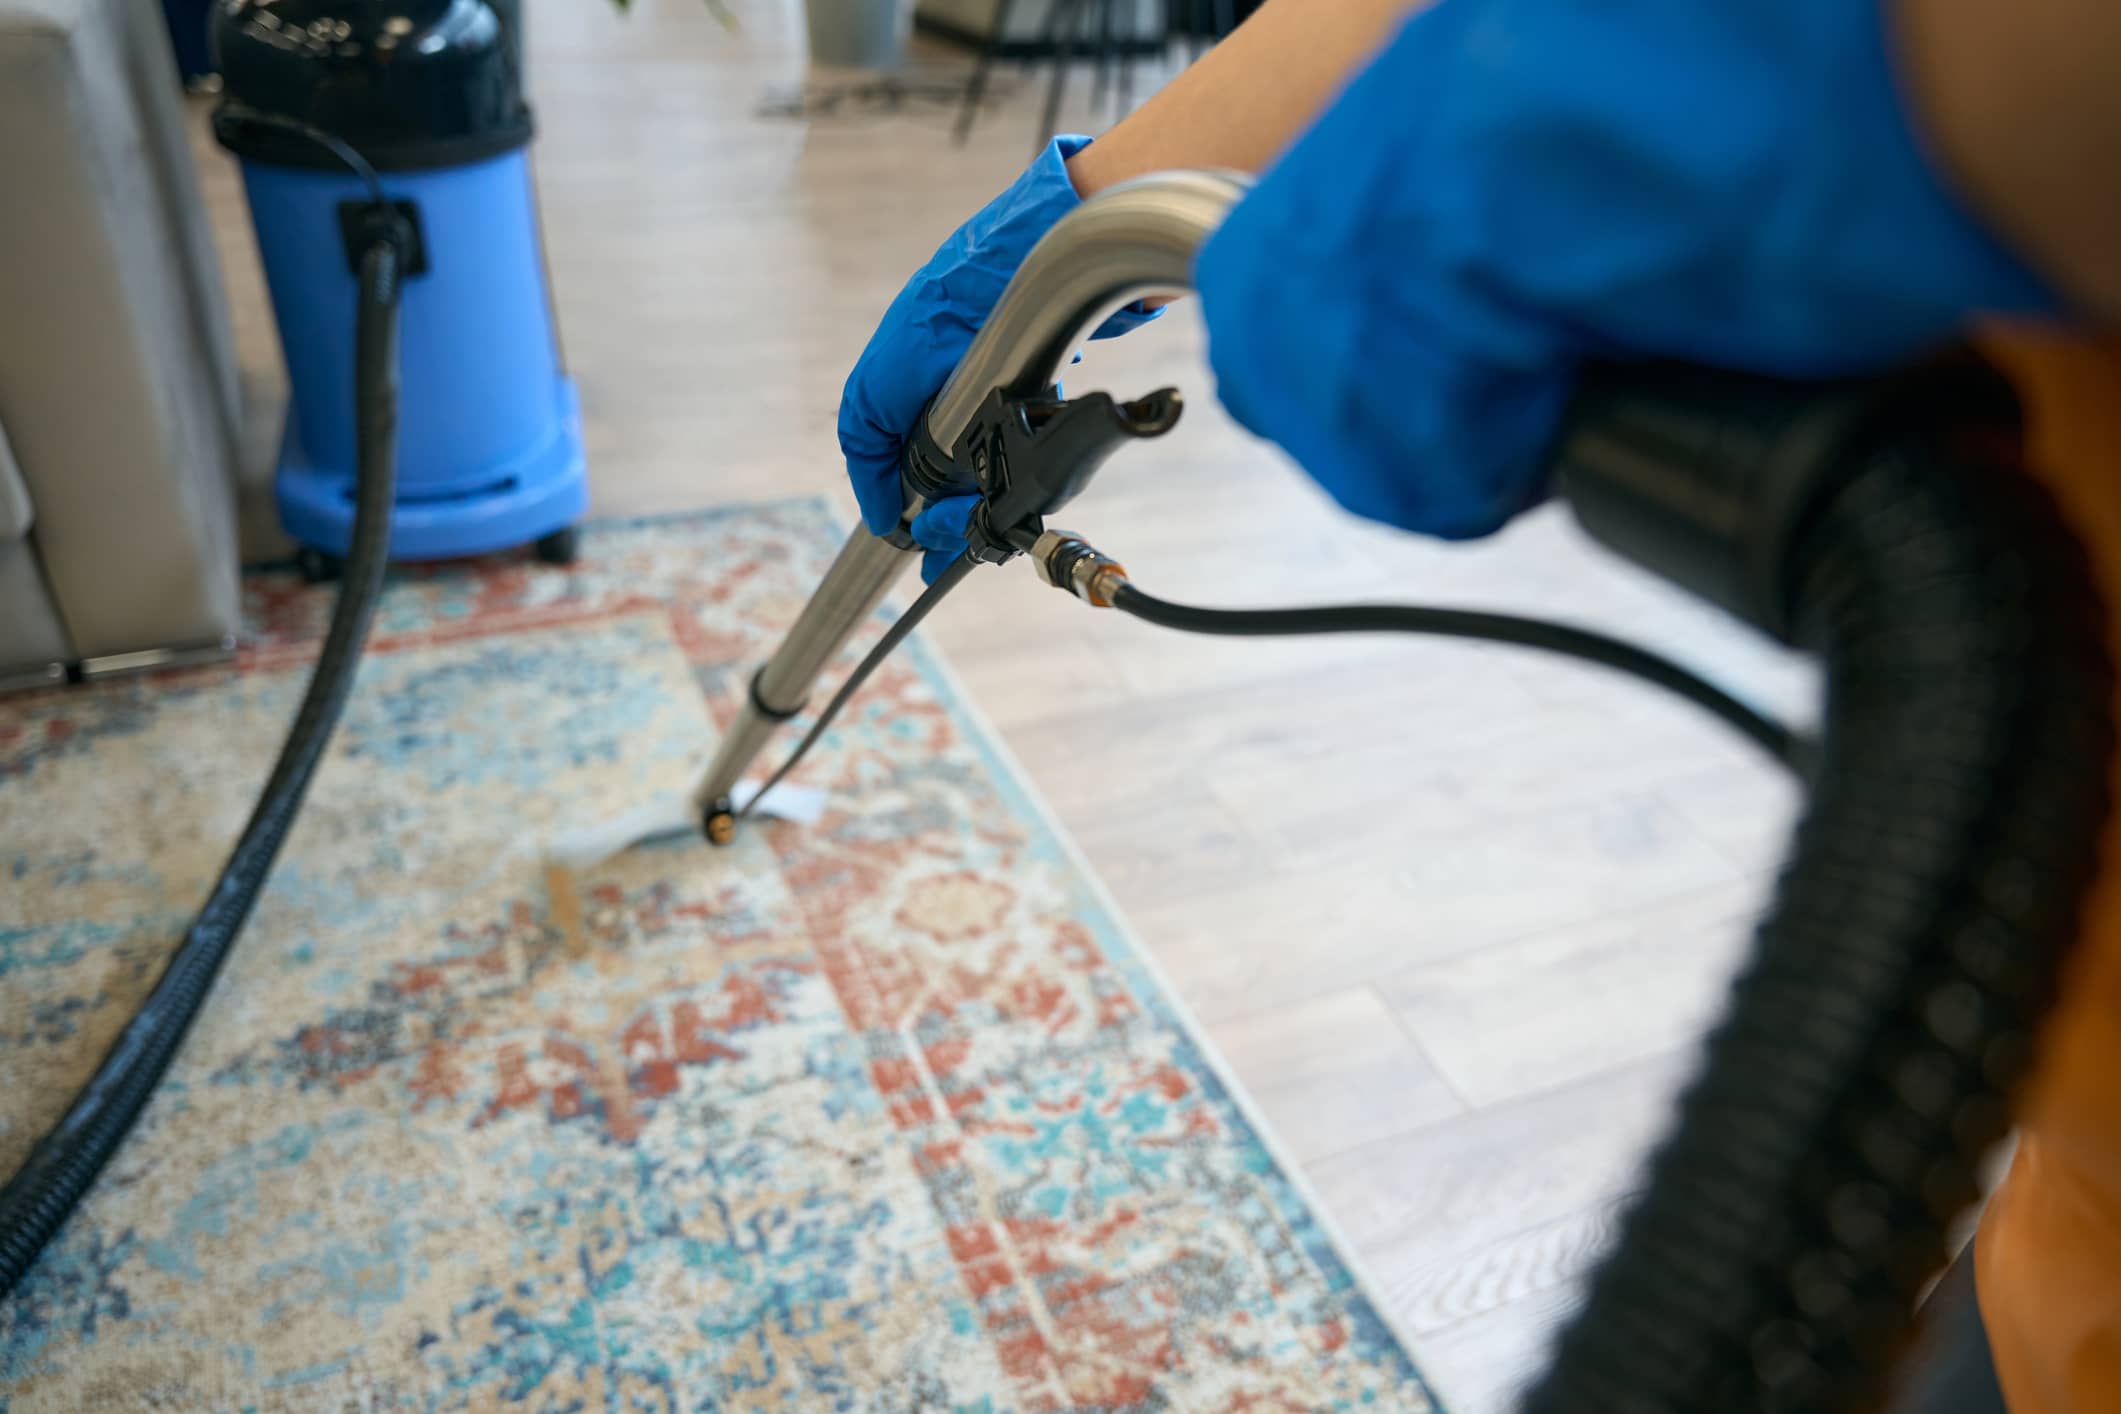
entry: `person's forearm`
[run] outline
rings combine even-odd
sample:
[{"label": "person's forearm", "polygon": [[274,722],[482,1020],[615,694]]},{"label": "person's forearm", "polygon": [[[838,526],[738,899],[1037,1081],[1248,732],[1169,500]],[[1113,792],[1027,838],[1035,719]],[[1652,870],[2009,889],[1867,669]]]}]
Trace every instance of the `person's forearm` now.
[{"label": "person's forearm", "polygon": [[1086,197],[1115,183],[1153,171],[1177,168],[1223,168],[1258,173],[1306,128],[1423,0],[1268,0],[1235,31],[1139,108],[1068,162],[1068,172],[1079,193]]},{"label": "person's forearm", "polygon": [[2121,76],[2121,7],[2110,0],[1897,0],[1894,19],[1910,106],[1941,167],[1978,215],[2082,309],[2105,320],[2121,320]]}]

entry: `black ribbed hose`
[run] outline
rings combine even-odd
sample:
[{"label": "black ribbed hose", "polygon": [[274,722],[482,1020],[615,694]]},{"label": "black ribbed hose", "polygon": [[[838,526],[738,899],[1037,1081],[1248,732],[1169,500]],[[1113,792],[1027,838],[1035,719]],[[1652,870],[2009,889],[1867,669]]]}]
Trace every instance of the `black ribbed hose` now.
[{"label": "black ribbed hose", "polygon": [[175,1056],[267,879],[345,704],[383,580],[394,490],[398,395],[397,350],[400,253],[408,234],[394,217],[384,219],[360,260],[355,366],[357,501],[351,548],[326,639],[298,713],[263,792],[219,877],[153,989],[57,1125],[37,1143],[0,1194],[0,1297],[13,1292],[119,1147]]},{"label": "black ribbed hose", "polygon": [[2104,621],[2085,557],[2043,492],[2022,475],[1936,439],[1876,441],[1810,510],[1788,559],[1792,636],[1825,660],[1824,732],[1807,810],[1747,965],[1607,1260],[1524,1407],[1533,1414],[1678,1414],[1872,1408],[1907,1335],[1920,1287],[1945,1263],[1947,1226],[1976,1200],[1978,1164],[1999,1138],[2094,872],[2113,741]]}]

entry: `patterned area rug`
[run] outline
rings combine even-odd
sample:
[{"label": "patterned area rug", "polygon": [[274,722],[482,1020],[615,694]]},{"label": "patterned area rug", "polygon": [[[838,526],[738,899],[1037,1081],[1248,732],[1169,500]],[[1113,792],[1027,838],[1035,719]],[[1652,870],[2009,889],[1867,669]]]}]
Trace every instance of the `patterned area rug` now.
[{"label": "patterned area rug", "polygon": [[[682,842],[633,851],[585,878],[586,949],[571,951],[551,919],[538,861],[544,839],[686,781],[840,540],[827,508],[805,501],[592,528],[576,571],[502,562],[405,574],[388,593],[350,711],[266,897],[164,1089],[89,1201],[0,1316],[0,1408],[28,1409],[1045,1410],[1426,1410],[1422,1380],[1098,890],[917,642],[894,659],[804,774],[833,798],[818,825],[749,827],[729,850]],[[237,663],[0,701],[0,1169],[12,1170],[133,1009],[232,839],[294,707],[331,596],[282,573],[249,580],[250,645]]]}]

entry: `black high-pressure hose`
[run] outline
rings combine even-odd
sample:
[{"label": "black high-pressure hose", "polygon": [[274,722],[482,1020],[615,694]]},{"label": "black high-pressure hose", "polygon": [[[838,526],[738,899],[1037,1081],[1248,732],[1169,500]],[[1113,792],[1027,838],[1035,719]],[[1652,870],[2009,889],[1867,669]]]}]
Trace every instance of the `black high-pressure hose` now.
[{"label": "black high-pressure hose", "polygon": [[1696,703],[1737,730],[1780,763],[1802,773],[1809,757],[1809,744],[1786,725],[1768,717],[1667,658],[1603,634],[1551,622],[1491,612],[1402,604],[1354,604],[1282,609],[1220,609],[1191,606],[1159,599],[1124,581],[1112,588],[1111,607],[1154,625],[1199,634],[1246,637],[1398,632],[1495,642],[1538,649],[1621,671]]},{"label": "black high-pressure hose", "polygon": [[763,799],[801,763],[873,672],[952,590],[964,581],[979,562],[965,555],[951,562],[897,618],[843,682],[794,749],[738,813],[738,818],[748,817]]},{"label": "black high-pressure hose", "polygon": [[[1348,604],[1298,608],[1220,609],[1174,603],[1150,595],[1127,582],[1120,571],[1111,589],[1110,606],[1159,627],[1213,636],[1272,637],[1385,632],[1470,639],[1533,648],[1620,671],[1694,702],[1738,731],[1780,764],[1802,775],[1810,768],[1812,746],[1807,739],[1668,658],[1606,635],[1566,625],[1500,613],[1406,604]],[[952,562],[893,623],[842,683],[800,741],[737,815],[746,816],[802,762],[874,671],[911,632],[981,562],[968,554]],[[1083,541],[1067,536],[1061,554],[1118,569]],[[1021,550],[1031,554],[1037,537],[1026,533],[1011,537]],[[1053,582],[1066,583],[1065,566]]]},{"label": "black high-pressure hose", "polygon": [[327,636],[296,718],[265,787],[219,877],[152,991],[58,1124],[37,1143],[20,1169],[0,1191],[0,1297],[12,1292],[86,1193],[125,1137],[175,1056],[259,895],[345,705],[383,580],[394,491],[398,380],[398,308],[401,259],[411,237],[401,218],[381,207],[360,260],[355,364],[357,500],[351,547]]}]

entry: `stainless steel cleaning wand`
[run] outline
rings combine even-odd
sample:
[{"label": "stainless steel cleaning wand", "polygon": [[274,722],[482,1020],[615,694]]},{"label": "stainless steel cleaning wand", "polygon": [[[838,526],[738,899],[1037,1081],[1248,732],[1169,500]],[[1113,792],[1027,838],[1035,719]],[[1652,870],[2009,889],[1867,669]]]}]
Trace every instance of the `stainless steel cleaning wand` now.
[{"label": "stainless steel cleaning wand", "polygon": [[[1138,179],[1098,194],[1061,220],[1030,252],[925,416],[930,446],[950,456],[991,392],[1030,396],[1054,384],[1067,361],[1098,324],[1116,309],[1139,298],[1188,292],[1196,253],[1248,187],[1240,174],[1171,171]],[[778,649],[751,681],[748,696],[694,793],[694,803],[710,839],[724,843],[735,823],[727,799],[777,727],[800,712],[819,674],[920,554],[903,530],[923,504],[910,488],[899,534],[883,538],[858,528],[845,543]]]}]

